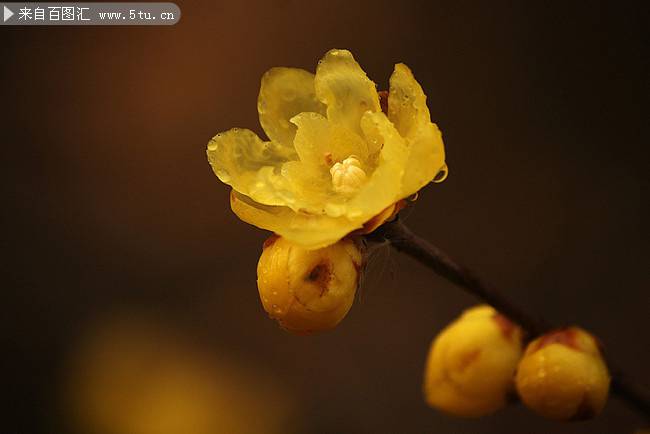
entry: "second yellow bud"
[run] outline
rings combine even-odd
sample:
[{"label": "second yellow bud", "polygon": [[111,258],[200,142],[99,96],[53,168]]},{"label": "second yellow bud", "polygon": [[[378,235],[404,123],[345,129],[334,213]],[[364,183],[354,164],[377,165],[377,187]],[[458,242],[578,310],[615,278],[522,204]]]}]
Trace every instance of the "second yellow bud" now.
[{"label": "second yellow bud", "polygon": [[523,402],[534,411],[547,418],[559,420],[579,420],[588,419],[598,414],[604,407],[608,394],[610,380],[608,371],[595,338],[583,329],[576,327],[570,327],[549,332],[530,343],[519,365],[516,380],[517,390]]},{"label": "second yellow bud", "polygon": [[486,304],[466,310],[457,320],[449,325],[436,337],[431,346],[426,367],[424,385],[425,399],[430,406],[454,415],[468,417],[477,417],[489,414],[504,406],[514,388],[513,379],[517,364],[522,352],[522,330]]}]

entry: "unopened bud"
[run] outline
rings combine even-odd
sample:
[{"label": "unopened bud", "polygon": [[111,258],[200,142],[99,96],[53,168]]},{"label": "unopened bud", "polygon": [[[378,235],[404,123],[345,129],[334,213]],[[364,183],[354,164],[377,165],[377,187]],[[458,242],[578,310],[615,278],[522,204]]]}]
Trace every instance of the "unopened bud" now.
[{"label": "unopened bud", "polygon": [[361,273],[362,255],[354,241],[345,239],[322,249],[308,250],[278,236],[273,236],[266,242],[257,267],[259,293],[264,309],[286,330],[299,334],[306,334],[333,328],[344,318],[353,302]]},{"label": "unopened bud", "polygon": [[533,341],[529,344],[519,365],[516,377],[516,388],[523,402],[534,411],[547,418],[559,420],[582,420],[591,418],[600,413],[605,404],[608,394],[610,379],[608,371],[595,338],[583,329],[576,327],[569,327],[551,332]]},{"label": "unopened bud", "polygon": [[488,305],[482,305],[467,310],[457,319],[440,332],[431,345],[425,372],[424,389],[425,399],[430,406],[454,415],[466,417],[477,417],[492,413],[505,405],[514,389],[513,379],[517,364],[522,352],[522,330]]}]

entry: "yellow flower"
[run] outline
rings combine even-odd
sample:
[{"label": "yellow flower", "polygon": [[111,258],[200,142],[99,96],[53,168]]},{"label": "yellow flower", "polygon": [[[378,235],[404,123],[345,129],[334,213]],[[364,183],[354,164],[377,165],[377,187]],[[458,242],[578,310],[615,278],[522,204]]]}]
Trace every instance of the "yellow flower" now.
[{"label": "yellow flower", "polygon": [[416,192],[436,177],[439,172],[446,174],[443,144],[440,131],[431,121],[424,93],[407,66],[398,63],[391,77],[387,114],[382,112],[376,87],[347,50],[330,50],[320,62],[315,75],[300,69],[277,67],[268,71],[262,78],[258,102],[260,123],[270,140],[265,142],[249,130],[235,128],[217,135],[209,142],[207,151],[209,162],[219,179],[232,187],[231,208],[242,220],[261,228],[269,230],[305,248],[314,249],[331,245],[401,200]]}]

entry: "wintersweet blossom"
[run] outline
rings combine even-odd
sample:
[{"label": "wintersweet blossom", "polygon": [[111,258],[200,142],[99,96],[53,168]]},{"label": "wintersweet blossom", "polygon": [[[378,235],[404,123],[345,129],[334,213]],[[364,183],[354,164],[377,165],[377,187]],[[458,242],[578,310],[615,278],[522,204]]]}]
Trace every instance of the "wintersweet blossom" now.
[{"label": "wintersweet blossom", "polygon": [[443,143],[439,129],[431,122],[425,94],[408,67],[398,63],[391,75],[386,114],[382,109],[375,83],[368,78],[349,51],[335,49],[328,52],[319,63],[315,75],[301,69],[278,67],[270,69],[262,78],[258,102],[259,122],[270,140],[264,141],[250,130],[235,128],[217,135],[209,142],[207,151],[209,162],[219,179],[232,187],[231,208],[242,220],[261,228],[269,230],[306,249],[321,248],[335,243],[350,233],[361,229],[377,215],[390,216],[395,204],[415,193],[435,178],[443,179],[447,173]]}]

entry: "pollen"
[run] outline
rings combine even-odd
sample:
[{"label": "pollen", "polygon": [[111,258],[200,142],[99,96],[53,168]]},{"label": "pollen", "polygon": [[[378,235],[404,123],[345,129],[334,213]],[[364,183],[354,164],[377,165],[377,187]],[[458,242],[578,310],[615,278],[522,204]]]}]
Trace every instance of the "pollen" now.
[{"label": "pollen", "polygon": [[336,162],[330,169],[330,173],[332,177],[332,182],[334,190],[339,193],[347,194],[351,194],[357,191],[363,184],[367,178],[365,171],[361,167],[361,163],[357,157],[352,155],[341,162]]}]

